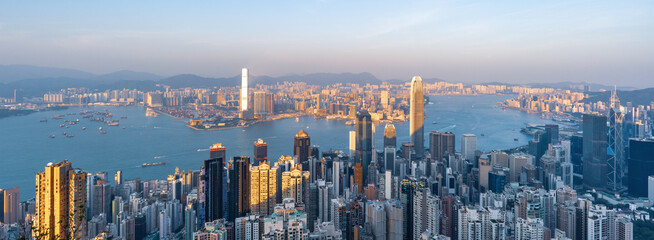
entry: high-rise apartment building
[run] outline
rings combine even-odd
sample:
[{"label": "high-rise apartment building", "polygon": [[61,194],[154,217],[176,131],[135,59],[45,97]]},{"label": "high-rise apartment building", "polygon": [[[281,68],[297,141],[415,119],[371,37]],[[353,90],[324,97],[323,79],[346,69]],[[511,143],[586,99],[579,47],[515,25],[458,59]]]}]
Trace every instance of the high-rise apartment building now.
[{"label": "high-rise apartment building", "polygon": [[56,163],[50,163],[45,167],[45,171],[37,173],[36,178],[36,205],[34,221],[34,225],[32,226],[33,236],[44,236],[45,239],[53,239],[57,236],[68,239],[84,239],[86,231],[85,225],[86,219],[84,216],[85,212],[86,194],[86,173],[72,167],[71,163],[67,161]]},{"label": "high-rise apartment building", "polygon": [[278,193],[277,190],[278,167],[276,166],[271,167],[268,162],[262,162],[257,166],[252,166],[250,169],[250,199],[251,213],[257,215],[266,216],[273,213]]},{"label": "high-rise apartment building", "polygon": [[477,149],[477,139],[476,135],[472,134],[462,134],[461,139],[461,153],[466,160],[471,161],[471,162],[475,160],[475,153]]},{"label": "high-rise apartment building", "polygon": [[7,224],[12,224],[20,222],[19,214],[20,190],[18,186],[14,188],[4,190],[0,189],[0,200],[2,203],[0,206],[2,208],[0,212],[0,222]]},{"label": "high-rise apartment building", "polygon": [[630,195],[634,197],[648,197],[648,177],[654,175],[654,139],[650,138],[651,139],[630,139],[629,145],[630,153],[630,157],[628,162],[629,172],[628,180],[629,184],[628,189]]},{"label": "high-rise apartment building", "polygon": [[420,159],[423,157],[424,151],[424,95],[422,79],[418,76],[414,76],[411,82],[410,99],[410,133],[411,143],[413,143],[417,157]]}]

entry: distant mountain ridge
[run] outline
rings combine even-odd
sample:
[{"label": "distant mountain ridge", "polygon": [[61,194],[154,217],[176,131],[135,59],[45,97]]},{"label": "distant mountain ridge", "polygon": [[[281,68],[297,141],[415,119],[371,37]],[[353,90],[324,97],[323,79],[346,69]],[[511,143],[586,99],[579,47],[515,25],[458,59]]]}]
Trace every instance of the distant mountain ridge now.
[{"label": "distant mountain ridge", "polygon": [[0,65],[0,83],[9,83],[22,80],[31,79],[43,79],[48,78],[52,79],[61,78],[76,79],[97,80],[108,81],[131,80],[158,80],[164,78],[155,74],[125,70],[118,71],[100,75],[73,69],[61,68],[45,67],[26,65]]}]

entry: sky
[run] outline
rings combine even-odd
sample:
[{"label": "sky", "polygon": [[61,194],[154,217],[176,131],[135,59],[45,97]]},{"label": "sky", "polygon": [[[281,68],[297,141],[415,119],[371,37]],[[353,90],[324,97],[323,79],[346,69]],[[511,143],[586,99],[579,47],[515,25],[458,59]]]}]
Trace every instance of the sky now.
[{"label": "sky", "polygon": [[243,66],[250,68],[251,74],[275,76],[321,72],[369,72],[381,79],[411,79],[413,75],[467,83],[498,82],[517,83],[570,81],[641,87],[654,87],[654,1],[429,1],[186,1],[0,1],[0,65],[21,64],[78,69],[100,74],[123,70],[149,72],[165,76],[188,73],[209,77],[237,76]]}]

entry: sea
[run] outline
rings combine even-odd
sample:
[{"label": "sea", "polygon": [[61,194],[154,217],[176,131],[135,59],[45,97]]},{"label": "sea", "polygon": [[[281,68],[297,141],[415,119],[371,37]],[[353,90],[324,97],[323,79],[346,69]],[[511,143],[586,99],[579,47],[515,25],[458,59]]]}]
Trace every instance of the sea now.
[{"label": "sea", "polygon": [[[140,106],[79,106],[63,110],[39,112],[24,116],[9,117],[0,119],[0,189],[20,187],[20,200],[24,201],[34,197],[35,174],[43,170],[47,163],[69,160],[73,167],[92,173],[108,172],[111,177],[116,171],[122,170],[124,179],[164,179],[177,168],[181,170],[198,170],[209,155],[208,147],[215,143],[221,143],[226,147],[228,156],[253,156],[253,142],[260,138],[268,143],[268,158],[274,163],[281,155],[292,155],[294,135],[300,130],[306,131],[311,139],[311,144],[319,146],[321,151],[335,150],[348,152],[349,133],[355,127],[346,125],[344,120],[315,119],[311,117],[292,118],[258,123],[247,127],[213,131],[196,131],[185,126],[184,119],[177,119],[164,115],[147,117],[145,108]],[[515,96],[511,95],[483,95],[479,96],[430,96],[431,104],[425,105],[425,146],[428,147],[429,131],[453,132],[457,136],[456,150],[460,150],[459,135],[469,133],[477,134],[477,149],[484,151],[513,148],[527,144],[531,137],[520,133],[521,128],[528,124],[542,124],[553,123],[537,115],[499,107],[497,103]],[[85,110],[113,112],[113,119],[120,120],[120,126],[112,126],[82,118],[79,114],[67,115],[61,120],[51,119],[55,115],[80,112]],[[409,122],[395,123],[398,144],[409,141]],[[375,125],[374,143],[377,149],[382,150],[384,124]],[[80,119],[79,123],[65,128],[60,127],[64,120]],[[141,167],[142,163],[165,162],[164,166]],[[100,126],[107,134],[100,134]],[[65,137],[62,132],[75,137]]]}]

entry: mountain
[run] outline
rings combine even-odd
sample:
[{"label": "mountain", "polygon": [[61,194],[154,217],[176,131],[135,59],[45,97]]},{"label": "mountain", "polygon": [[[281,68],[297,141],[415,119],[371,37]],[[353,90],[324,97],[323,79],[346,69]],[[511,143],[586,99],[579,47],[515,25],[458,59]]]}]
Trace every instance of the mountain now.
[{"label": "mountain", "polygon": [[102,80],[116,81],[121,80],[135,80],[142,81],[147,80],[154,81],[159,80],[164,78],[164,77],[149,73],[143,72],[139,72],[127,70],[121,70],[123,71],[119,71],[101,75],[97,77],[97,79]]},{"label": "mountain", "polygon": [[[534,83],[524,84],[527,86],[537,88],[551,88],[571,90],[579,90],[584,91],[584,86],[588,85],[592,91],[599,91],[600,89],[609,90],[614,89],[614,86],[610,86],[599,84],[590,83],[584,82],[569,82],[546,83]],[[629,86],[617,86],[617,89],[624,90],[635,90],[636,88]]]},{"label": "mountain", "polygon": [[211,87],[227,87],[236,86],[240,85],[241,78],[238,76],[227,78],[213,78],[203,77],[192,74],[183,74],[163,79],[157,82],[157,83],[166,85],[172,88],[197,87],[196,88],[204,87],[202,88]]},{"label": "mountain", "polygon": [[[641,89],[629,91],[625,91],[619,90],[617,92],[618,97],[620,100],[621,105],[626,106],[626,102],[631,102],[635,106],[639,105],[643,105],[647,106],[654,102],[654,88],[649,88],[645,89]],[[598,102],[599,101],[608,102],[610,97],[611,93],[610,91],[605,91],[603,92],[592,92],[588,93],[588,98],[584,99],[583,102],[588,103]]]},{"label": "mountain", "polygon": [[7,83],[27,79],[52,78],[66,78],[87,79],[91,79],[96,77],[96,75],[91,73],[86,72],[72,69],[59,68],[45,67],[34,66],[28,65],[0,65],[0,83]]}]

